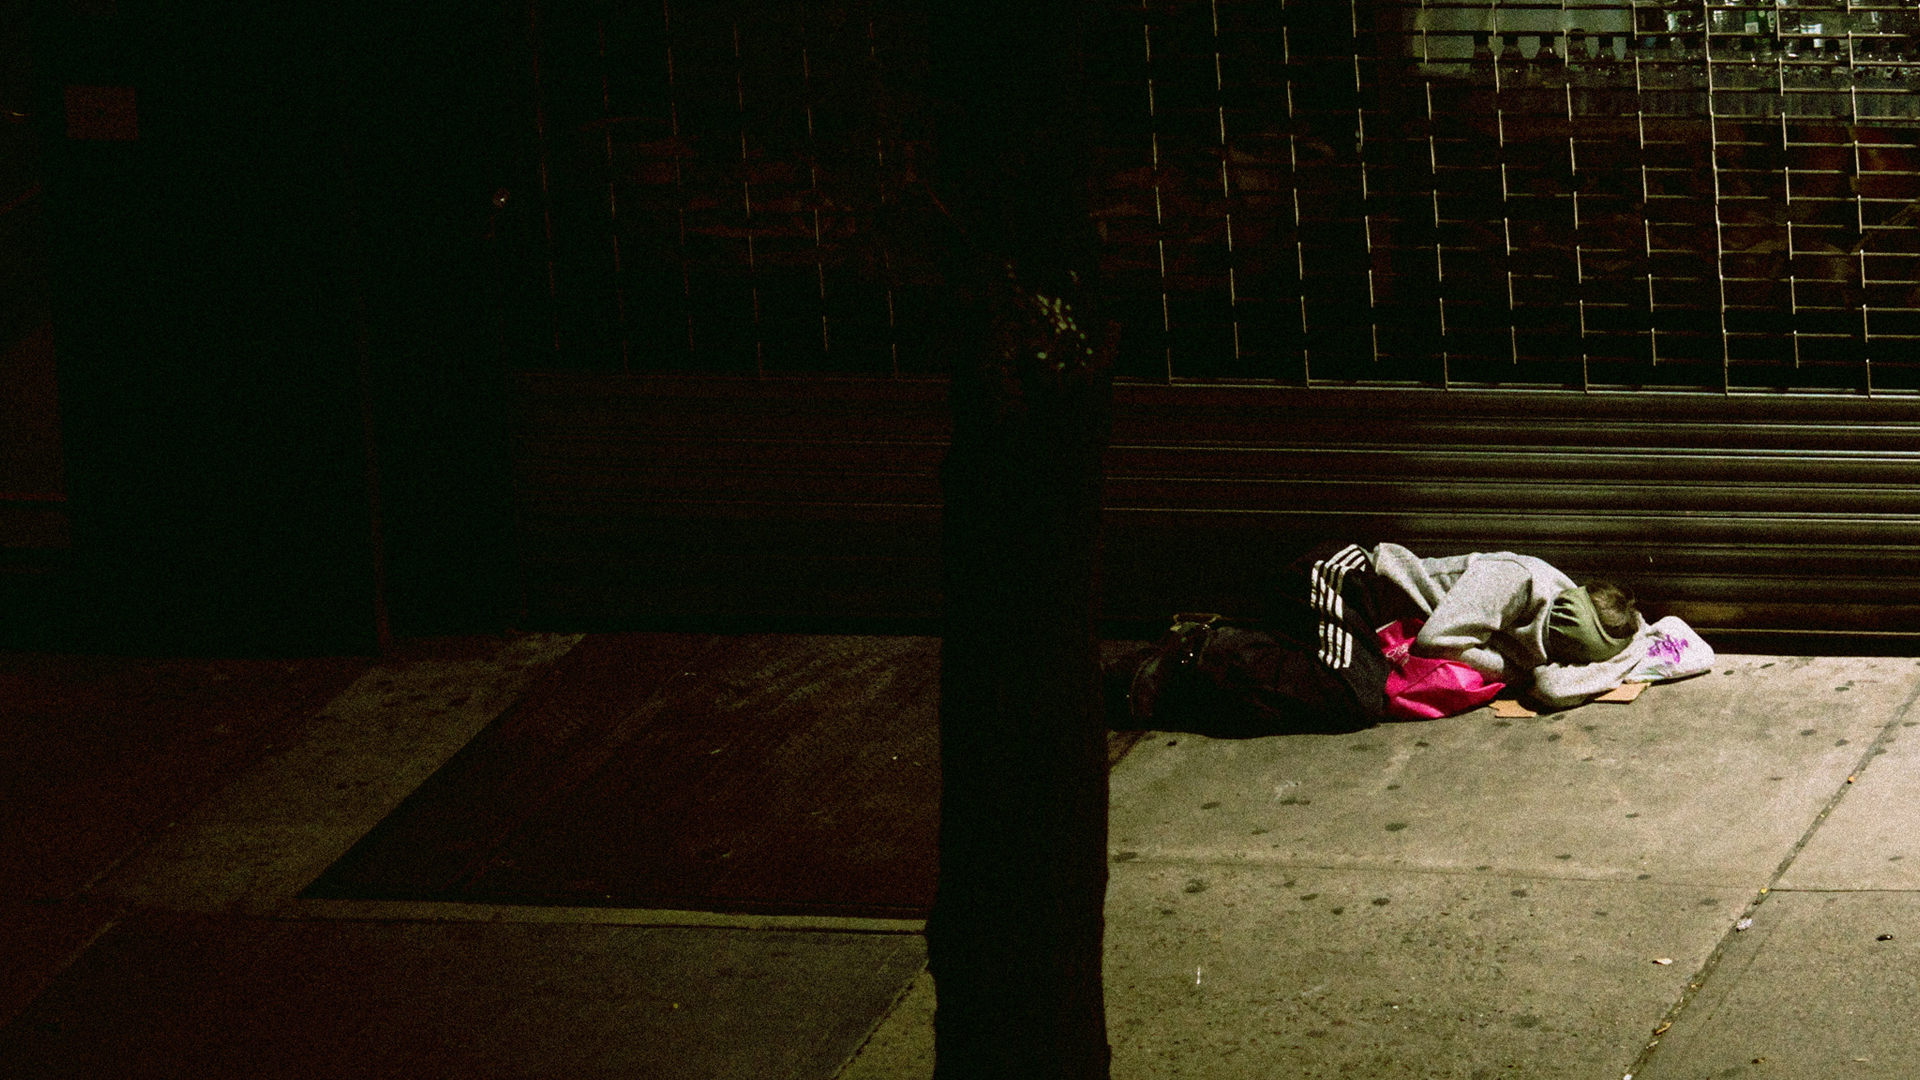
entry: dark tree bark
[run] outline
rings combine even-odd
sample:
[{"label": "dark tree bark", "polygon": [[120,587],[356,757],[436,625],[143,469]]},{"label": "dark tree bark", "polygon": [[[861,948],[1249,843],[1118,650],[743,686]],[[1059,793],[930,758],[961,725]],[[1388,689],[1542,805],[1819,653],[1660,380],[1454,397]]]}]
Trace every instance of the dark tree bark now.
[{"label": "dark tree bark", "polygon": [[1106,876],[1106,737],[1095,619],[1103,454],[1110,436],[1112,331],[1092,311],[1096,262],[1086,202],[1086,158],[1075,4],[967,5],[935,0],[930,39],[935,110],[934,189],[950,224],[953,443],[943,470],[942,812],[939,891],[927,935],[937,993],[936,1076],[943,1080],[983,1077],[1105,1078],[1109,1071],[1101,976]]}]

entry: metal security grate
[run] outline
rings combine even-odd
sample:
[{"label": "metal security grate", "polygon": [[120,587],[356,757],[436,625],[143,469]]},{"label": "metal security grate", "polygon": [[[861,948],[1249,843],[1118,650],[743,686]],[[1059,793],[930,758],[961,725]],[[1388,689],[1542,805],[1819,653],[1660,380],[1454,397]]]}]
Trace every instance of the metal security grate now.
[{"label": "metal security grate", "polygon": [[1100,215],[1115,292],[1132,316],[1130,367],[1140,375],[1277,379],[1295,383],[1883,391],[1919,386],[1920,235],[1917,17],[1913,7],[1642,5],[1557,3],[1244,4],[1216,1],[1131,7],[1145,117],[1126,119],[1124,82],[1106,107],[1116,132],[1133,123],[1145,152],[1133,170],[1111,169]]},{"label": "metal security grate", "polygon": [[[1219,379],[1350,385],[1885,391],[1920,390],[1920,10],[1912,6],[1378,2],[1307,0],[1109,0],[1087,28],[1096,120],[1095,202],[1108,304],[1125,325],[1122,372],[1162,380]],[[536,4],[531,21],[546,214],[533,241],[546,270],[525,280],[547,313],[519,324],[519,364],[630,371],[914,373],[941,369],[928,317],[939,283],[924,246],[914,160],[926,137],[924,36],[911,10],[844,2],[680,6]]]},{"label": "metal security grate", "polygon": [[912,153],[923,111],[915,95],[925,63],[917,19],[859,3],[656,3],[532,4],[529,15],[543,216],[526,248],[545,268],[518,283],[538,300],[510,343],[517,365],[632,371],[681,369],[743,374],[825,371],[880,375],[925,371],[929,366],[921,308],[935,283],[914,245],[897,244],[883,223],[913,175]]}]

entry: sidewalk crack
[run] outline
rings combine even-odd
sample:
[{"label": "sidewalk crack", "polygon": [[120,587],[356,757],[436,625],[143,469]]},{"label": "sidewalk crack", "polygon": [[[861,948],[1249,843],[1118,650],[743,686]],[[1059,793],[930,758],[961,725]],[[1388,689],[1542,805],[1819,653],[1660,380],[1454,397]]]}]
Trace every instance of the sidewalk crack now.
[{"label": "sidewalk crack", "polygon": [[1641,1050],[1626,1073],[1626,1080],[1641,1075],[1654,1058],[1665,1034],[1700,995],[1703,988],[1715,973],[1740,931],[1736,928],[1740,921],[1752,918],[1802,852],[1811,842],[1823,824],[1865,772],[1871,763],[1893,739],[1920,696],[1918,684],[1863,752],[1844,780],[1829,798],[1797,841],[1789,849],[1767,882],[1749,902],[1689,981],[1686,988],[1655,1025],[1656,1036]]}]

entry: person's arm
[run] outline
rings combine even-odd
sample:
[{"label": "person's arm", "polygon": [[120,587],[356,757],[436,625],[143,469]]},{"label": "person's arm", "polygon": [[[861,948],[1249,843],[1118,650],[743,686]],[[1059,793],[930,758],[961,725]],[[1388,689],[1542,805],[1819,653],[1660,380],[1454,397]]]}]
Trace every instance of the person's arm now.
[{"label": "person's arm", "polygon": [[1419,630],[1413,650],[1416,655],[1462,661],[1490,679],[1513,682],[1526,673],[1513,671],[1502,653],[1491,645],[1495,633],[1518,622],[1531,596],[1531,575],[1524,566],[1507,559],[1479,559],[1467,568]]},{"label": "person's arm", "polygon": [[1606,692],[1620,685],[1624,678],[1647,653],[1648,624],[1642,618],[1636,636],[1621,653],[1609,660],[1583,665],[1547,664],[1535,669],[1532,696],[1552,708],[1566,708],[1579,704],[1592,696]]}]

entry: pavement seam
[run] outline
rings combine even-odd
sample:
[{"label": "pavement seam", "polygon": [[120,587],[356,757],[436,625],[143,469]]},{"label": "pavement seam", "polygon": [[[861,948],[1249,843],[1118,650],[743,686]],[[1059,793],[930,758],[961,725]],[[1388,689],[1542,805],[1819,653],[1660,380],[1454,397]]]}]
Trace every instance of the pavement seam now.
[{"label": "pavement seam", "polygon": [[[1358,863],[1293,862],[1284,860],[1202,857],[1163,853],[1137,854],[1133,858],[1115,861],[1111,856],[1120,852],[1116,849],[1109,852],[1111,865],[1207,866],[1212,867],[1257,867],[1263,869],[1314,870],[1333,872],[1409,874],[1479,879],[1502,878],[1585,884],[1653,885],[1698,889],[1731,889],[1737,887],[1723,882],[1601,876],[1575,876],[1516,867],[1487,870],[1463,870],[1446,868],[1401,866]],[[1904,892],[1917,890],[1886,890]]]},{"label": "pavement seam", "polygon": [[904,984],[887,1007],[874,1022],[857,1046],[834,1073],[835,1080],[848,1076],[888,1022],[903,1006],[927,970],[924,962]]},{"label": "pavement seam", "polygon": [[1775,887],[1770,890],[1769,895],[1856,895],[1879,894],[1897,894],[1908,895],[1920,893],[1920,888],[1833,888]]},{"label": "pavement seam", "polygon": [[104,936],[123,922],[130,912],[122,906],[109,918],[82,942],[70,949],[61,961],[32,983],[32,993],[21,997],[16,1006],[0,1013],[0,1029],[5,1029],[34,1006],[53,984],[78,962]]},{"label": "pavement seam", "polygon": [[[529,687],[585,635],[529,634],[499,643],[484,656],[466,658],[392,657],[381,660],[289,731],[283,747],[252,762],[178,816],[91,887],[91,895],[132,906],[192,912],[260,913],[293,898],[497,717],[517,703]],[[364,798],[339,782],[369,781]],[[390,783],[404,773],[418,774],[411,783]]]},{"label": "pavement seam", "polygon": [[1664,1035],[1681,1017],[1719,966],[1741,930],[1740,923],[1750,919],[1768,898],[1803,850],[1811,843],[1821,826],[1838,806],[1875,758],[1893,738],[1920,696],[1920,684],[1903,701],[1872,742],[1867,746],[1844,780],[1826,802],[1795,844],[1791,846],[1765,885],[1755,894],[1688,982],[1687,988],[1662,1016],[1654,1028],[1655,1034],[1639,1053],[1625,1074],[1624,1080],[1640,1075],[1656,1055]]},{"label": "pavement seam", "polygon": [[925,920],[853,916],[709,912],[687,909],[549,906],[423,901],[357,900],[295,898],[287,903],[252,913],[255,917],[283,921],[440,922],[765,930],[770,931],[916,935],[924,932]]}]

